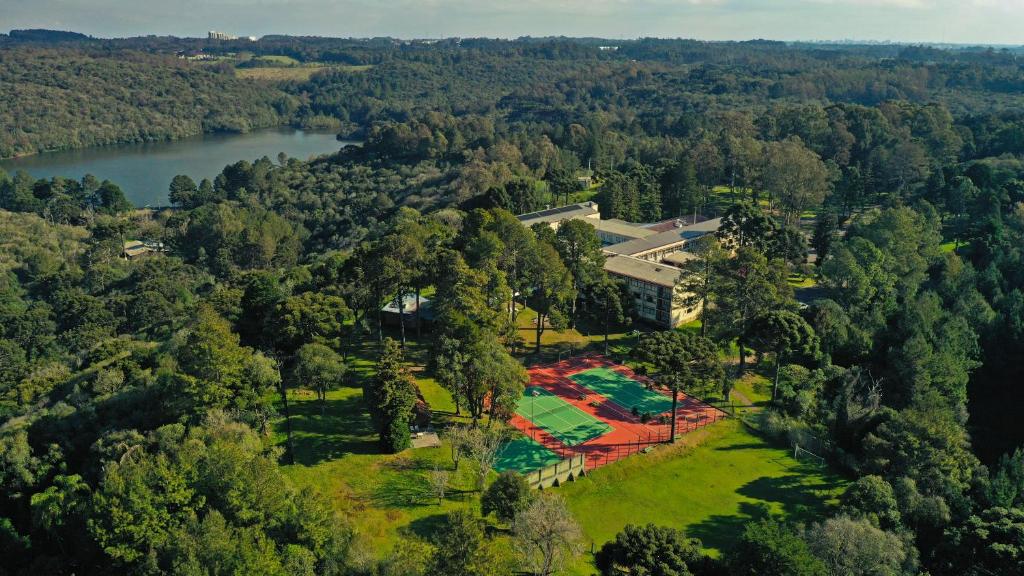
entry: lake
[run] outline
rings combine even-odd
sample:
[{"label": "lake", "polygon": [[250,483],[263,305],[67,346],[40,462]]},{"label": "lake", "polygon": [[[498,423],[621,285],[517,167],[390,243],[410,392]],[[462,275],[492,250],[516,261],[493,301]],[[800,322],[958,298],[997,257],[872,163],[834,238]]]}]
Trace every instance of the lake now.
[{"label": "lake", "polygon": [[227,165],[243,159],[253,161],[266,155],[276,163],[278,153],[305,160],[312,156],[336,152],[345,145],[359,142],[338,141],[334,133],[305,131],[288,128],[277,128],[256,131],[244,134],[213,134],[167,142],[107,146],[47,153],[0,161],[0,167],[11,174],[22,169],[38,179],[58,176],[79,179],[86,174],[92,174],[101,180],[109,180],[119,185],[129,200],[138,207],[167,205],[168,188],[172,178],[179,174],[188,174],[198,183],[203,178],[213,179]]}]

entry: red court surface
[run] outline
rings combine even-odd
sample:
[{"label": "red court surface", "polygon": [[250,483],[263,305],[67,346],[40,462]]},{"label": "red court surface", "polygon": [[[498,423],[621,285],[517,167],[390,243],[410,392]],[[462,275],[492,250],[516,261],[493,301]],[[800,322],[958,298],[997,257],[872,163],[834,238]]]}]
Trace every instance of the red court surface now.
[{"label": "red court surface", "polygon": [[[617,364],[605,357],[595,354],[589,354],[552,363],[534,366],[528,369],[531,386],[539,386],[559,396],[567,402],[609,424],[613,429],[604,435],[572,447],[565,445],[523,417],[517,415],[509,422],[525,434],[564,458],[577,454],[585,454],[587,470],[599,467],[643,450],[648,447],[668,440],[670,433],[669,423],[660,424],[655,420],[643,423],[627,409],[604,397],[571,381],[568,376],[595,368],[609,368],[643,384],[654,384],[651,379],[636,374],[626,366]],[[677,436],[722,419],[726,416],[724,412],[680,392],[677,411]],[[654,390],[671,398],[670,390],[655,386]]]}]

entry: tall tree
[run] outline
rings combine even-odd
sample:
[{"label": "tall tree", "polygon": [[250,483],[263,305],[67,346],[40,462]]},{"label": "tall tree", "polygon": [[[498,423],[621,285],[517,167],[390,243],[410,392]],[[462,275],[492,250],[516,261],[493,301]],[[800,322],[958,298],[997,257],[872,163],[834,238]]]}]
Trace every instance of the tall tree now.
[{"label": "tall tree", "polygon": [[533,268],[533,290],[527,301],[537,314],[535,331],[536,335],[535,346],[535,353],[540,354],[542,336],[548,323],[558,331],[567,327],[567,313],[575,297],[572,274],[564,265],[557,251],[551,244],[541,241],[537,247],[537,263]]},{"label": "tall tree", "polygon": [[716,339],[726,342],[736,340],[739,348],[738,374],[742,375],[745,369],[747,348],[752,324],[754,319],[770,310],[789,304],[792,299],[792,288],[786,283],[784,269],[780,262],[770,261],[763,255],[751,248],[740,248],[734,257],[723,262],[719,273],[715,275],[715,304],[710,315],[712,331]]},{"label": "tall tree", "polygon": [[682,305],[691,308],[700,307],[700,334],[703,338],[708,335],[709,311],[715,300],[716,275],[721,269],[728,256],[715,236],[711,235],[706,235],[695,241],[691,252],[697,257],[683,263],[678,283],[679,287],[676,297]]},{"label": "tall tree", "polygon": [[411,446],[409,426],[417,395],[415,384],[404,363],[404,357],[399,343],[390,338],[385,338],[377,364],[375,377],[367,381],[364,396],[379,432],[382,447],[386,452],[397,453]]},{"label": "tall tree", "polygon": [[797,137],[769,144],[766,151],[767,161],[764,175],[765,187],[772,197],[779,202],[787,225],[795,225],[804,211],[819,206],[822,202],[831,185],[829,171],[818,155],[805,147]]},{"label": "tall tree", "polygon": [[750,328],[750,341],[756,349],[774,354],[775,374],[773,379],[772,402],[777,400],[780,369],[782,365],[795,357],[800,357],[813,360],[820,354],[818,339],[813,329],[804,319],[794,312],[786,310],[771,310],[756,318]]},{"label": "tall tree", "polygon": [[570,328],[575,327],[578,304],[587,287],[601,281],[604,276],[603,267],[605,258],[601,248],[601,242],[593,225],[581,219],[573,219],[561,224],[556,233],[554,245],[572,277],[574,291],[577,296],[573,299],[569,320]]},{"label": "tall tree", "polygon": [[680,389],[687,389],[705,391],[721,381],[723,373],[717,347],[708,339],[689,332],[675,331],[662,331],[645,335],[633,352],[634,356],[653,365],[657,371],[655,377],[658,382],[672,390],[671,427],[670,442],[675,442],[678,396]]},{"label": "tall tree", "polygon": [[586,299],[590,303],[586,311],[589,318],[599,323],[602,328],[603,338],[603,348],[605,356],[609,354],[609,337],[612,326],[621,324],[630,319],[627,313],[627,296],[622,284],[604,275],[603,279],[587,288]]},{"label": "tall tree", "polygon": [[770,216],[762,211],[759,206],[748,202],[740,202],[730,207],[723,217],[719,229],[716,233],[724,247],[731,249],[743,247],[752,247],[765,254],[769,252],[773,238],[778,228],[777,222]]},{"label": "tall tree", "polygon": [[657,576],[704,574],[703,568],[713,563],[705,555],[698,540],[687,539],[683,533],[673,528],[661,527],[651,524],[640,526],[629,524],[611,540],[605,543],[595,556],[595,563],[603,576],[623,576],[634,574]]},{"label": "tall tree", "polygon": [[323,415],[326,408],[326,395],[328,391],[340,387],[343,382],[346,367],[340,355],[327,346],[319,343],[308,343],[298,349],[290,375],[294,385],[304,385],[313,389],[321,403],[321,414]]},{"label": "tall tree", "polygon": [[543,493],[515,515],[512,532],[514,545],[519,552],[525,567],[536,576],[550,576],[561,571],[563,567],[581,553],[583,536],[582,530],[568,509],[563,499],[557,494]]}]

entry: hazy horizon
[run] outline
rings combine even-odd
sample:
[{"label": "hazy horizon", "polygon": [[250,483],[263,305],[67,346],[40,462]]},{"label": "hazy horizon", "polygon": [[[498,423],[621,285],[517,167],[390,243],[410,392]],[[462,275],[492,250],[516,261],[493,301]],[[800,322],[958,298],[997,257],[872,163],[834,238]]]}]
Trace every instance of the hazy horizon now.
[{"label": "hazy horizon", "polygon": [[702,40],[742,40],[759,39],[819,42],[878,42],[981,45],[1024,45],[1024,28],[1007,23],[1024,21],[1024,0],[521,0],[513,4],[491,0],[389,0],[377,2],[366,0],[188,0],[173,3],[145,0],[0,0],[5,6],[0,22],[1,29],[45,28],[74,31],[99,37],[162,35],[202,38],[209,29],[240,36],[278,34],[364,38],[385,36],[399,38],[482,37],[501,38],[558,36],[633,39],[640,37],[687,38]]}]

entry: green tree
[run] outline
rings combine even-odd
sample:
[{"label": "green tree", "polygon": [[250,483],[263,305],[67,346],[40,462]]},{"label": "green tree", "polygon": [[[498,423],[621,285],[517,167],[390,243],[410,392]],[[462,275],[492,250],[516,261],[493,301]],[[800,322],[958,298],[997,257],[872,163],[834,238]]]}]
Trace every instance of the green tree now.
[{"label": "green tree", "polygon": [[434,532],[433,540],[435,551],[427,571],[428,576],[483,576],[495,573],[495,567],[485,540],[482,522],[468,510],[458,510],[449,513],[443,525]]},{"label": "green tree", "polygon": [[564,169],[556,169],[549,172],[546,177],[553,197],[556,199],[561,199],[562,203],[566,205],[570,203],[570,195],[580,189],[579,184],[571,171]]},{"label": "green tree", "polygon": [[230,324],[207,305],[201,305],[196,314],[196,318],[184,341],[174,352],[180,370],[179,374],[164,373],[164,376],[183,397],[175,398],[171,402],[184,404],[183,409],[197,417],[211,408],[232,408],[246,410],[261,406],[265,401],[265,391],[279,384],[279,376],[274,363],[263,355],[239,344],[239,337],[231,329]]},{"label": "green tree", "polygon": [[600,281],[587,288],[586,298],[589,303],[586,315],[594,321],[599,323],[602,329],[604,354],[609,355],[609,334],[613,325],[620,325],[627,321],[628,317],[626,313],[625,294],[622,284],[605,275]]},{"label": "green tree", "polygon": [[531,491],[529,484],[521,475],[514,471],[506,471],[501,473],[495,481],[486,489],[481,497],[481,503],[482,515],[486,517],[492,513],[502,522],[511,522],[519,512],[526,508],[530,501]]},{"label": "green tree", "polygon": [[877,526],[887,529],[898,527],[901,522],[898,502],[893,488],[884,478],[874,475],[867,475],[859,478],[849,486],[840,498],[840,502],[844,512],[851,517],[863,516],[869,519]]},{"label": "green tree", "polygon": [[1024,449],[1018,448],[1011,454],[1005,454],[1001,456],[991,475],[987,491],[987,498],[993,507],[1009,508],[1013,507],[1024,508]]},{"label": "green tree", "polygon": [[299,295],[285,298],[276,304],[273,314],[269,320],[268,329],[277,349],[287,354],[293,353],[302,346],[308,343],[322,343],[336,347],[342,346],[341,340],[346,330],[346,324],[352,319],[352,313],[342,298],[315,292],[306,292]]},{"label": "green tree", "polygon": [[688,332],[674,331],[653,332],[644,336],[633,352],[634,356],[653,365],[657,371],[656,378],[659,383],[670,388],[673,394],[672,398],[670,443],[675,441],[678,394],[681,389],[693,390],[698,393],[705,392],[722,380],[723,372],[718,356],[718,348],[708,339]]},{"label": "green tree", "polygon": [[532,279],[533,288],[527,302],[537,314],[535,333],[535,353],[540,354],[541,338],[548,323],[555,329],[560,331],[566,328],[568,324],[566,313],[576,296],[573,287],[573,278],[571,273],[563,264],[556,249],[546,242],[539,242],[537,248],[537,264],[532,267],[533,274]]},{"label": "green tree", "polygon": [[1024,508],[996,508],[987,509],[971,516],[962,524],[947,530],[941,547],[944,573],[972,576],[984,576],[994,574],[1024,574]]},{"label": "green tree", "polygon": [[828,574],[825,564],[813,555],[807,544],[793,528],[773,519],[764,519],[759,521],[748,523],[740,539],[728,557],[727,561],[731,574],[738,576],[824,576]]},{"label": "green tree", "polygon": [[409,425],[417,396],[415,383],[404,364],[404,357],[399,343],[387,337],[383,343],[374,378],[367,381],[367,386],[364,390],[364,396],[379,432],[382,448],[387,452],[396,453],[406,449],[411,445]]},{"label": "green tree", "polygon": [[772,198],[777,199],[784,215],[786,224],[791,226],[796,224],[801,214],[806,210],[820,206],[831,185],[829,170],[816,153],[806,148],[798,138],[791,138],[783,141],[768,143],[766,147],[766,166],[764,172],[764,185]]},{"label": "green tree", "polygon": [[700,310],[700,335],[705,338],[708,334],[709,310],[716,298],[715,291],[717,284],[716,274],[720,272],[725,261],[728,257],[715,236],[705,235],[694,242],[692,253],[697,257],[684,262],[679,278],[676,297],[680,303],[690,309],[698,306]]},{"label": "green tree", "polygon": [[805,534],[810,550],[826,564],[828,574],[856,576],[912,576],[918,574],[917,553],[912,542],[877,527],[865,519],[853,519],[840,515],[812,525]]},{"label": "green tree", "polygon": [[624,576],[632,574],[655,576],[688,576],[692,574],[702,574],[705,566],[711,564],[710,560],[706,557],[699,541],[686,538],[684,534],[675,529],[648,524],[644,526],[626,525],[624,529],[616,535],[615,539],[603,545],[595,557],[595,563],[603,576]]},{"label": "green tree", "polygon": [[122,213],[132,209],[133,205],[128,201],[120,187],[113,183],[105,180],[95,192],[93,196],[92,202],[97,212],[110,215]]},{"label": "green tree", "polygon": [[177,175],[173,177],[169,186],[169,199],[172,203],[185,209],[190,209],[198,205],[198,201],[199,190],[194,180],[190,177],[186,175]]},{"label": "green tree", "polygon": [[304,345],[297,350],[290,376],[294,386],[305,386],[313,389],[321,403],[321,413],[324,413],[326,406],[326,395],[329,390],[336,389],[342,385],[346,367],[342,357],[329,347],[318,343],[310,343]]},{"label": "green tree", "polygon": [[784,306],[792,299],[792,290],[785,281],[784,267],[778,261],[770,261],[755,249],[748,247],[742,247],[737,250],[735,257],[725,260],[714,277],[715,305],[709,313],[712,333],[720,341],[737,341],[739,352],[738,374],[742,375],[746,365],[746,353],[754,320],[768,311]]},{"label": "green tree", "polygon": [[719,229],[716,233],[726,249],[735,249],[743,247],[751,247],[766,255],[770,252],[773,237],[778,229],[778,224],[772,217],[762,211],[759,206],[748,202],[741,202],[730,207],[723,216]]},{"label": "green tree", "polygon": [[573,280],[573,288],[577,297],[573,299],[569,320],[570,328],[574,327],[580,296],[586,292],[587,287],[600,282],[605,275],[603,271],[604,255],[601,249],[601,242],[593,225],[581,219],[573,219],[561,224],[556,233],[554,245]]},{"label": "green tree", "polygon": [[772,310],[756,318],[749,328],[750,340],[753,346],[757,349],[775,354],[775,375],[773,379],[772,403],[777,401],[779,377],[782,365],[791,358],[816,359],[820,353],[818,339],[810,325],[796,313],[786,310]]}]

